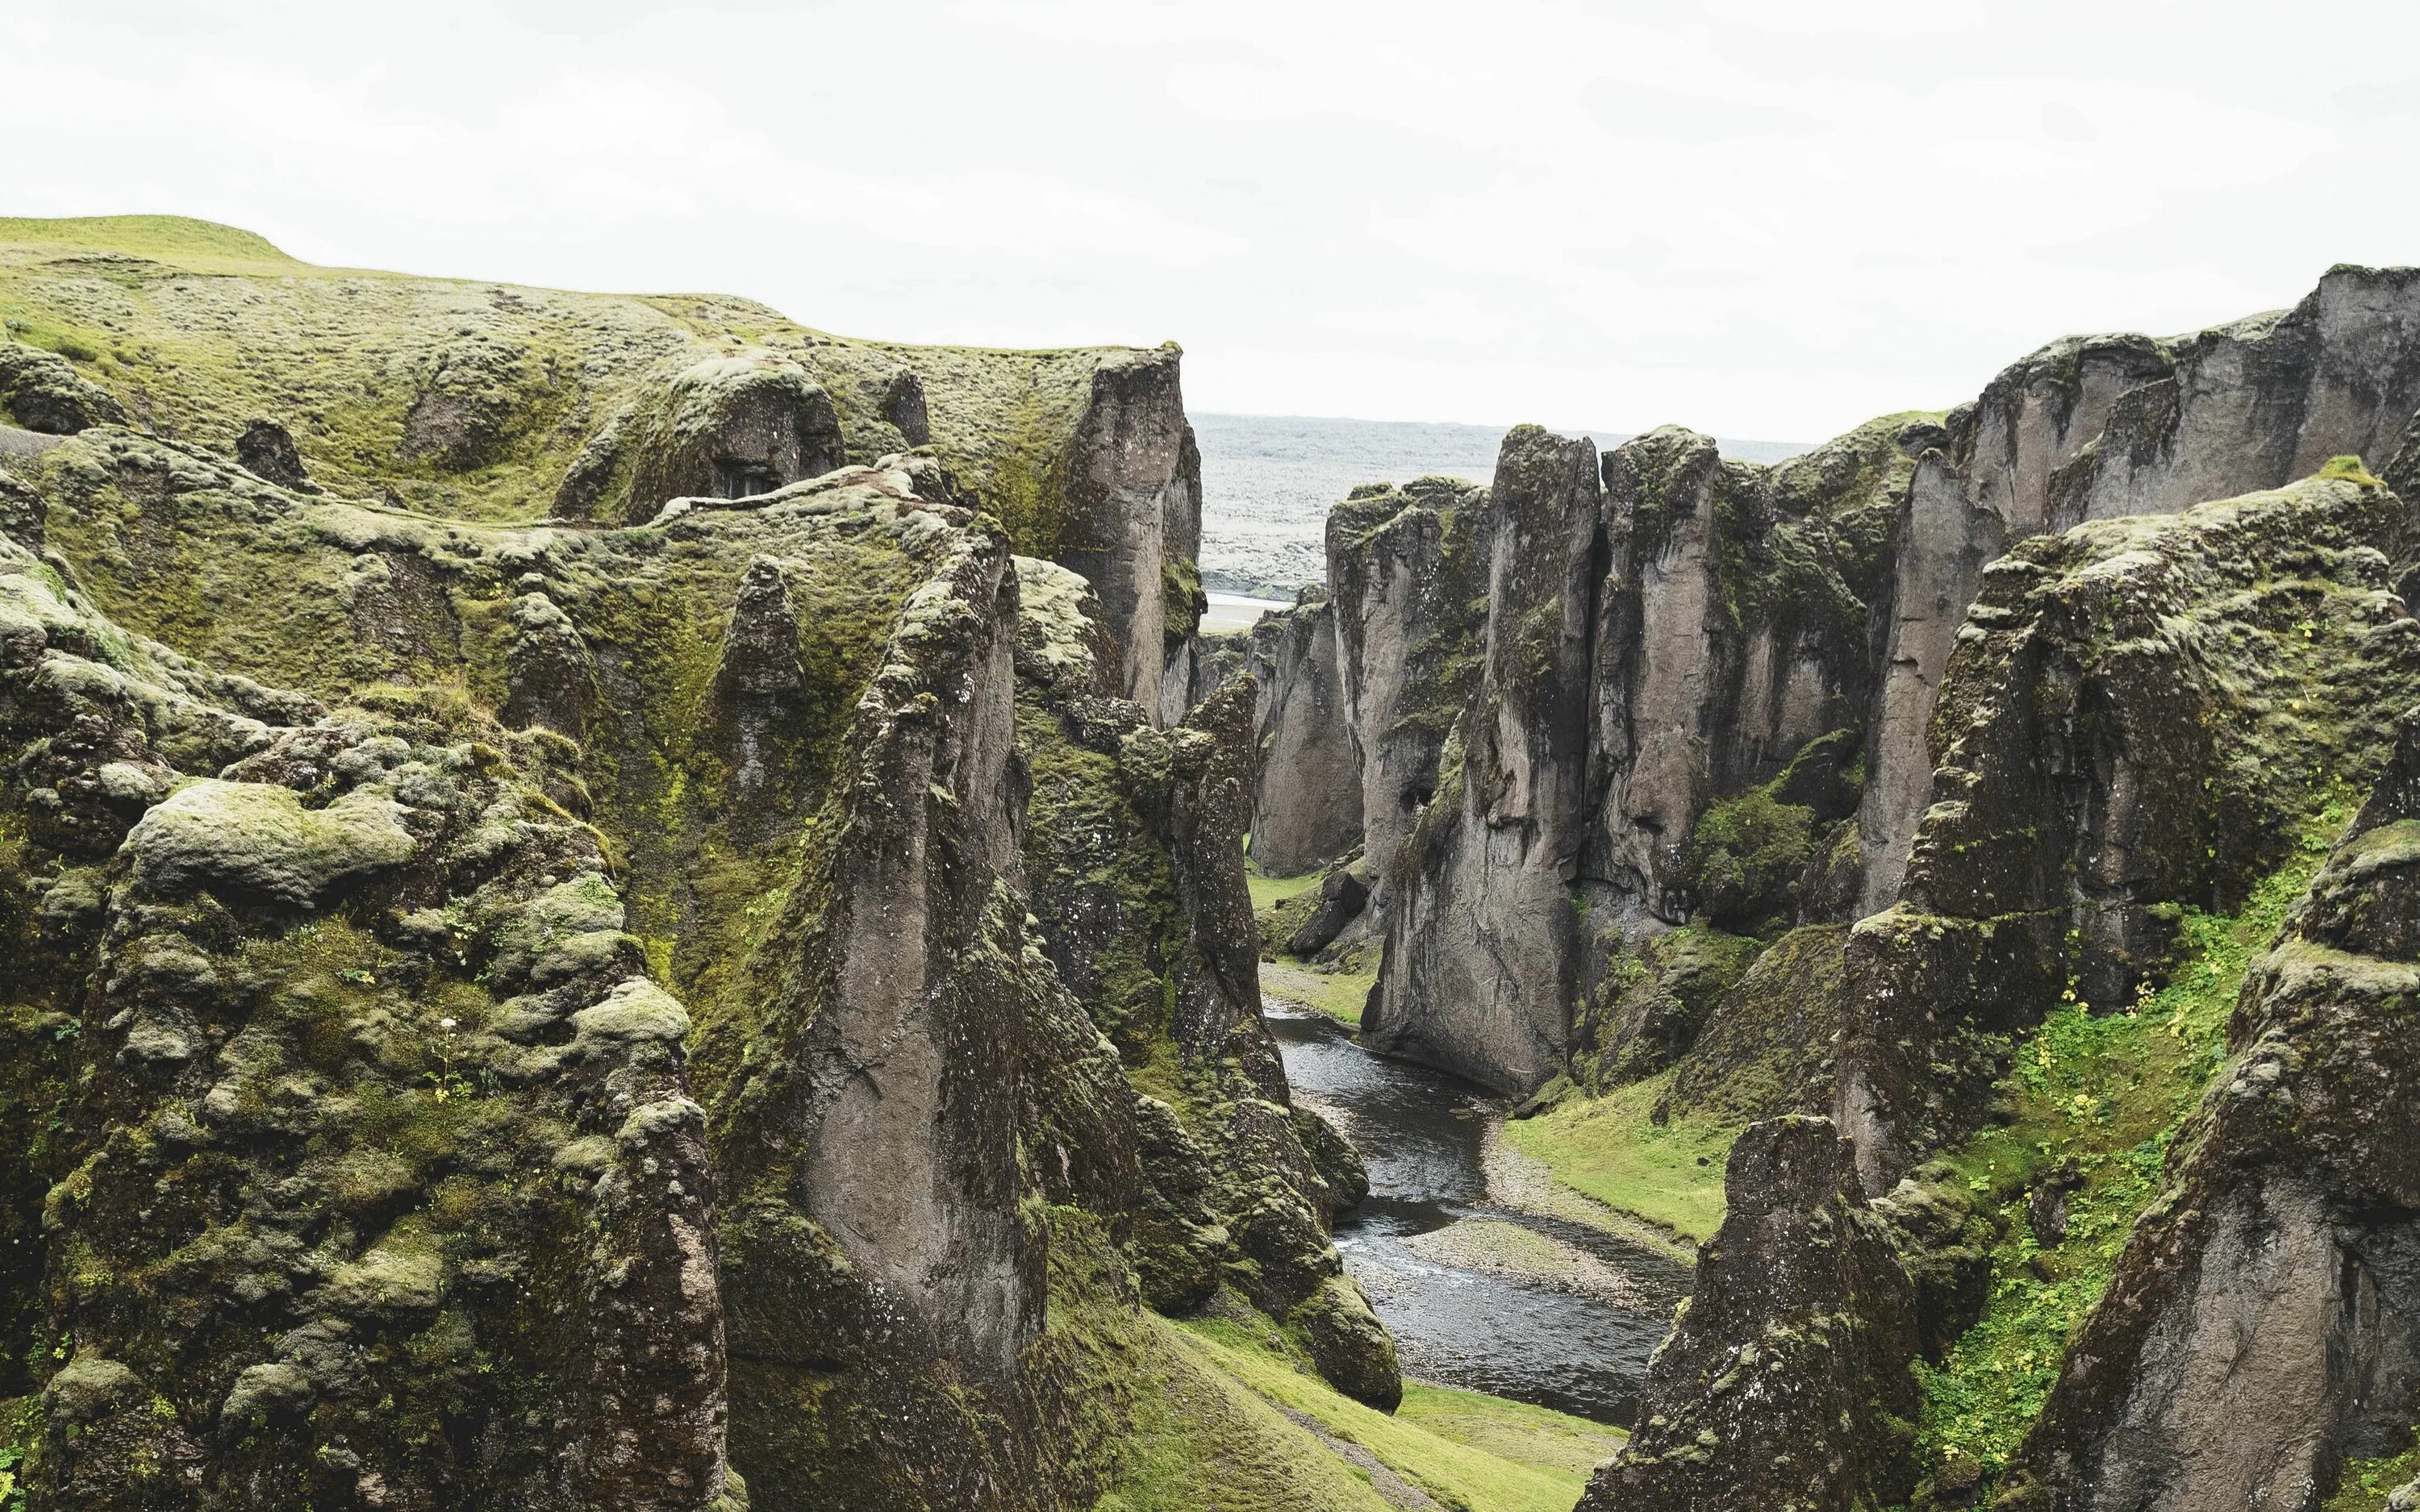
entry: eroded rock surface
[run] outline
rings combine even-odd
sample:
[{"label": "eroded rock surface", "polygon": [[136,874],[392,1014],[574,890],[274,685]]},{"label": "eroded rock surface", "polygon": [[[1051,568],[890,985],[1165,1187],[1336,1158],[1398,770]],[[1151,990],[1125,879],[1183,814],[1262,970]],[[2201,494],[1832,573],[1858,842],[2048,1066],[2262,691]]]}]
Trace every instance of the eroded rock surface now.
[{"label": "eroded rock surface", "polygon": [[1587,1512],[1844,1512],[1900,1504],[1913,1484],[1905,1452],[1916,1404],[1913,1293],[1887,1230],[1860,1194],[1848,1144],[1827,1119],[1792,1116],[1750,1126],[1731,1149],[1726,1184],[1734,1195],[1720,1231],[1699,1250],[1696,1289],[1652,1364],[1636,1429],[1622,1453],[1597,1472],[1579,1504]]}]

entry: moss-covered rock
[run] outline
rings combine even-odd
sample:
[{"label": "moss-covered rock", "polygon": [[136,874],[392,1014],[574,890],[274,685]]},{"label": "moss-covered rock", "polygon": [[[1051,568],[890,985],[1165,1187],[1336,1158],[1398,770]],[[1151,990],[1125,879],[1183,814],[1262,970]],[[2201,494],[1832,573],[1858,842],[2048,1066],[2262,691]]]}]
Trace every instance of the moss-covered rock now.
[{"label": "moss-covered rock", "polygon": [[105,390],[85,378],[65,356],[0,337],[0,409],[26,430],[52,435],[71,435],[97,424],[125,423],[126,409]]},{"label": "moss-covered rock", "polygon": [[2366,780],[2387,754],[2386,712],[2420,694],[2420,632],[2392,591],[2390,564],[2411,551],[2411,512],[2384,487],[2346,479],[2317,480],[2170,515],[2106,521],[2024,543],[1987,571],[1939,702],[1935,801],[1917,834],[1900,906],[1859,923],[1847,948],[1850,998],[1859,1011],[1842,1045],[1839,1110],[1877,1190],[1975,1120],[2008,1034],[2035,1025],[2063,993],[2108,1012],[2163,980],[2180,904],[2226,911],[2294,844],[2305,814],[2334,783]]},{"label": "moss-covered rock", "polygon": [[1652,1363],[1636,1428],[1622,1453],[1597,1472],[1580,1504],[1582,1508],[1689,1509],[1807,1508],[1832,1512],[1899,1504],[1913,1486],[1905,1456],[1916,1406],[1912,1289],[1885,1226],[1860,1196],[1847,1144],[1825,1119],[1790,1117],[1752,1125],[1732,1147],[1727,1176],[1730,1205],[1721,1230],[1699,1251],[1697,1287]]},{"label": "moss-covered rock", "polygon": [[2185,1487],[2211,1500],[2318,1505],[2350,1462],[2392,1456],[2408,1443],[2419,1333],[2407,1258],[2416,1242],[2410,1139],[2420,1099],[2412,1078],[2414,1000],[2419,1000],[2420,810],[2412,804],[2420,760],[2420,717],[2405,716],[2392,763],[2266,956],[2246,976],[2210,1088],[2174,1143],[2163,1190],[2133,1227],[2098,1304],[2072,1333],[2058,1377],[1992,1504],[2015,1510],[2122,1497],[2149,1505],[2183,1505],[2162,1488]]}]

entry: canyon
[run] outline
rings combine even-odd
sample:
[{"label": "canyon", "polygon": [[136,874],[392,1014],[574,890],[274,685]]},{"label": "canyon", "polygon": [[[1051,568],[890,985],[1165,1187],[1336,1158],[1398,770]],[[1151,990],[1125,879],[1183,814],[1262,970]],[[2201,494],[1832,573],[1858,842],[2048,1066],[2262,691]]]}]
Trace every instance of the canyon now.
[{"label": "canyon", "polygon": [[[0,1504],[50,1509],[265,1507],[1731,1509],[2371,1507],[2419,1471],[2420,1324],[2409,1162],[2420,817],[2420,271],[2336,267],[2293,308],[2183,336],[2056,340],[1950,411],[1893,414],[1769,464],[1669,425],[1614,445],[1515,426],[1487,477],[1370,480],[1326,515],[1324,580],[1240,635],[1203,632],[1203,471],[1174,347],[1017,352],[844,339],[726,296],[607,296],[312,267],[227,226],[135,217],[0,224]],[[1482,1299],[1523,1310],[1486,1367]]]}]

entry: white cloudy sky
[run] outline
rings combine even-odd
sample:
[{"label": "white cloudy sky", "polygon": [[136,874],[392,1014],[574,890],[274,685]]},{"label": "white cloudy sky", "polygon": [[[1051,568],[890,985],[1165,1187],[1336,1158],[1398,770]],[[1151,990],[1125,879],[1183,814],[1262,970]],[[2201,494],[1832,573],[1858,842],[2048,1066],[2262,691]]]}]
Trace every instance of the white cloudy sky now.
[{"label": "white cloudy sky", "polygon": [[253,227],[310,260],[583,287],[733,290],[845,333],[1016,346],[1181,339],[1193,409],[1494,422],[1528,418],[1631,429],[1673,420],[1735,437],[1818,440],[1877,411],[1952,404],[2040,340],[2081,328],[2180,330],[2293,301],[2332,261],[2420,262],[2420,4],[1797,0],[1645,5],[1078,1],[1062,4],[268,4],[254,0],[0,0],[0,214],[178,211]]}]

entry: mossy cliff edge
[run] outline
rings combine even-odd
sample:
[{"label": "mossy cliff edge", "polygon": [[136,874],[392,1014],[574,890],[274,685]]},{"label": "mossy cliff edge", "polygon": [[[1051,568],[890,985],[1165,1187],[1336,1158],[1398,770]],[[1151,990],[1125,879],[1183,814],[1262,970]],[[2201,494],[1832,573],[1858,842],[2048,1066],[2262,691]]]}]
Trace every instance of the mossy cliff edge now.
[{"label": "mossy cliff edge", "polygon": [[[535,521],[553,517],[642,524],[672,497],[761,493],[845,464],[923,449],[1006,531],[1016,550],[1074,564],[1096,585],[1124,650],[1127,693],[1171,723],[1190,704],[1200,596],[1166,585],[1198,580],[1200,461],[1183,410],[1176,347],[1023,351],[912,346],[830,336],[748,301],[720,295],[614,296],[319,267],[294,260],[251,233],[170,216],[0,221],[0,423],[48,435],[132,419],[149,434],[242,460],[262,477],[454,520]],[[292,477],[255,466],[270,455],[292,459]]]},{"label": "mossy cliff edge", "polygon": [[[1091,1504],[1140,1475],[1133,1430],[1173,1389],[1151,1306],[1245,1317],[1354,1396],[1390,1408],[1401,1392],[1390,1346],[1327,1242],[1332,1213],[1360,1189],[1352,1151],[1291,1101],[1260,1017],[1242,860],[1248,683],[1168,729],[1132,692],[1114,617],[1082,577],[1032,557],[941,457],[906,450],[738,498],[682,497],[631,517],[507,520],[399,502],[299,446],[310,475],[284,479],[142,423],[184,403],[165,382],[14,449],[0,471],[0,931],[8,939],[0,1309],[14,1477],[36,1506],[1054,1507]],[[274,258],[176,226],[97,259]]]}]

